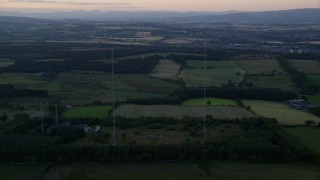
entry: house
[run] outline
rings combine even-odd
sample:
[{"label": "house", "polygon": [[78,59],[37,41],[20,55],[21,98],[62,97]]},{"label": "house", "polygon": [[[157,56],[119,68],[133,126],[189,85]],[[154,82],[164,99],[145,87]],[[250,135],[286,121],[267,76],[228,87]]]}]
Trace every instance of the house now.
[{"label": "house", "polygon": [[307,102],[305,100],[301,99],[292,99],[294,100],[289,100],[288,99],[287,104],[296,109],[303,110],[303,111],[307,111],[309,109],[316,108],[317,106]]},{"label": "house", "polygon": [[100,131],[101,129],[101,127],[100,126],[96,126],[94,127],[90,127],[88,131],[86,132],[89,134],[94,134]]},{"label": "house", "polygon": [[74,126],[79,129],[83,129],[86,134],[90,129],[90,126],[89,128],[88,124],[78,124]]}]

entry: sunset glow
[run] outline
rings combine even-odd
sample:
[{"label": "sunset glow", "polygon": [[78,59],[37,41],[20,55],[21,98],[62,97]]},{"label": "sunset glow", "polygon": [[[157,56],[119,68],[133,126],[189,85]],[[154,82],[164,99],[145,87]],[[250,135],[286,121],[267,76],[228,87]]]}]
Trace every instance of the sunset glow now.
[{"label": "sunset glow", "polygon": [[230,10],[253,11],[273,10],[303,8],[320,8],[320,0],[307,0],[303,1],[293,0],[274,0],[270,1],[262,0],[199,0],[164,0],[160,1],[142,0],[108,0],[110,1],[96,0],[89,1],[83,0],[1,0],[0,8],[5,9],[44,9],[67,10],[65,9],[74,10],[80,10],[78,9],[87,10],[116,10],[139,11],[153,10],[158,11],[166,10],[171,11],[225,11]]}]

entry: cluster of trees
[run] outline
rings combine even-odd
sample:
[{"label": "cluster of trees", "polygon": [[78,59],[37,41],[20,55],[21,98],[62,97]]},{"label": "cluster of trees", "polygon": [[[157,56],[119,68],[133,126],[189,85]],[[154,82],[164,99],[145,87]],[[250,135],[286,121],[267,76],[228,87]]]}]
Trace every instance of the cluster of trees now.
[{"label": "cluster of trees", "polygon": [[279,58],[278,61],[281,67],[291,75],[292,79],[295,84],[296,87],[300,89],[301,93],[311,95],[318,93],[320,91],[320,87],[317,85],[313,84],[308,81],[306,76],[305,73],[301,72],[298,71],[291,66],[285,58]]},{"label": "cluster of trees", "polygon": [[[217,97],[221,98],[240,99],[256,99],[260,100],[281,101],[285,101],[290,99],[294,99],[298,97],[295,93],[290,92],[281,90],[282,89],[268,88],[262,88],[240,87],[212,87],[207,89],[207,97]],[[179,90],[174,93],[173,94],[173,95],[178,97],[183,100],[193,98],[199,98],[203,97],[203,89],[201,88],[191,88],[189,89]]]},{"label": "cluster of trees", "polygon": [[45,90],[40,90],[22,89],[17,89],[12,85],[8,84],[6,85],[1,85],[0,88],[0,99],[3,99],[15,97],[48,97],[48,92]]},{"label": "cluster of trees", "polygon": [[252,118],[239,121],[244,133],[235,137],[231,137],[220,141],[192,142],[185,142],[178,144],[162,144],[158,145],[148,144],[137,144],[119,145],[115,146],[98,144],[88,145],[70,145],[62,143],[55,137],[45,137],[26,135],[0,135],[0,162],[8,163],[11,162],[27,162],[31,160],[38,162],[54,162],[61,163],[94,161],[107,163],[112,162],[131,162],[162,161],[172,160],[173,161],[182,161],[189,160],[193,161],[204,160],[232,160],[274,162],[311,162],[315,161],[317,156],[306,148],[284,133],[282,129],[275,124],[274,120],[259,118]]},{"label": "cluster of trees", "polygon": [[[0,71],[3,72],[26,72],[30,73],[49,72],[62,72],[78,70],[97,71],[107,72],[110,73],[112,68],[110,63],[108,64],[102,61],[91,60],[81,59],[67,59],[63,61],[16,61],[13,65],[1,68]],[[149,74],[158,63],[159,59],[164,58],[161,56],[152,56],[147,58],[140,58],[120,60],[115,63],[115,73],[120,74]]]}]

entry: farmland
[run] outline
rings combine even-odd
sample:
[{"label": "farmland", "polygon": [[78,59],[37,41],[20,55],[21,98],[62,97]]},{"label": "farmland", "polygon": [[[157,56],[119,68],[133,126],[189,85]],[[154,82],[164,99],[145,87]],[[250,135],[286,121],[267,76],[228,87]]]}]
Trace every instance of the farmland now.
[{"label": "farmland", "polygon": [[114,179],[135,179],[139,180],[146,179],[175,179],[179,180],[208,179],[227,179],[234,180],[243,179],[252,180],[257,179],[266,180],[270,179],[279,180],[283,179],[300,180],[304,179],[315,180],[320,176],[319,172],[320,172],[319,166],[313,165],[276,164],[262,164],[213,162],[208,164],[209,170],[209,174],[202,170],[197,163],[167,163],[131,164],[112,164],[108,165],[98,164],[87,164],[57,165],[49,168],[48,172],[42,173],[48,165],[20,165],[0,166],[0,179],[14,179],[18,180],[27,179],[31,179],[37,177],[41,177],[46,180],[57,179],[77,179],[82,178],[102,180],[107,179],[113,180]]},{"label": "farmland", "polygon": [[253,111],[258,115],[271,118],[275,118],[277,119],[279,123],[292,125],[299,124],[304,124],[306,120],[313,120],[317,122],[320,122],[320,118],[313,115],[309,113],[293,109],[287,105],[283,103],[274,102],[262,101],[249,100],[245,100],[244,103],[246,106],[250,106]]},{"label": "farmland", "polygon": [[14,64],[14,61],[10,59],[4,58],[0,58],[0,68],[3,67],[9,66]]},{"label": "farmland", "polygon": [[[144,106],[142,105],[124,105],[117,108],[115,112],[116,116],[121,116],[134,118],[138,118],[142,116],[147,117],[171,117],[179,119],[183,118],[184,116],[195,117],[203,117],[205,108],[200,106],[183,106],[161,105]],[[255,115],[248,111],[244,109],[236,107],[230,106],[208,106],[206,108],[207,114],[212,116],[213,118],[228,119],[240,118],[249,117],[255,117]]]},{"label": "farmland", "polygon": [[154,69],[150,75],[150,76],[155,77],[160,79],[164,79],[177,80],[177,75],[179,74],[181,66],[177,63],[171,60],[160,60],[159,63]]},{"label": "farmland", "polygon": [[319,86],[320,86],[320,75],[308,75],[307,77],[308,81]]},{"label": "farmland", "polygon": [[320,62],[315,60],[289,60],[289,62],[292,66],[298,70],[298,71],[303,72],[306,74],[320,74]]},{"label": "farmland", "polygon": [[[27,73],[5,73],[0,75],[1,84],[13,84],[16,88],[39,89],[49,90],[48,91],[51,95],[57,98],[66,100],[66,101],[79,103],[96,101],[98,100],[111,101],[111,75],[102,73],[93,72],[89,73],[61,73],[48,80],[45,80],[39,77],[35,74]],[[162,96],[164,94],[172,92],[180,88],[180,85],[150,77],[146,75],[137,75],[134,74],[130,75],[116,75],[115,80],[115,86],[117,90],[117,97],[120,101],[129,98]]]},{"label": "farmland", "polygon": [[183,105],[196,106],[202,106],[207,105],[207,102],[210,101],[211,105],[216,106],[229,105],[234,106],[238,105],[235,102],[235,101],[229,99],[215,98],[206,98],[206,100],[203,99],[203,98],[200,98],[196,99],[190,99],[182,102]]},{"label": "farmland", "polygon": [[306,96],[308,101],[315,104],[320,106],[320,96],[314,96],[308,95]]},{"label": "farmland", "polygon": [[[0,18],[0,163],[11,163],[0,167],[0,179],[285,179],[319,179],[319,135],[317,126],[320,120],[317,106],[307,112],[296,110],[285,104],[286,100],[305,98],[312,103],[320,105],[319,89],[312,84],[320,85],[319,49],[316,44],[301,43],[315,41],[314,37],[320,37],[320,25],[288,24],[281,25],[225,23],[193,21],[189,23],[182,19],[174,23],[132,21],[128,22],[82,21],[67,19],[62,21],[26,18],[16,20],[12,17]],[[314,127],[305,125],[308,120],[315,121]],[[51,167],[47,164],[21,165],[32,163],[53,163]],[[112,112],[113,91],[116,109]],[[56,115],[60,124],[56,124]],[[203,85],[208,87],[204,92]],[[205,91],[207,99],[203,99]]]},{"label": "farmland", "polygon": [[255,74],[256,75],[270,75],[274,72],[272,71],[282,72],[283,74],[284,70],[279,66],[279,63],[274,59],[258,59],[256,60],[243,60],[235,61],[236,64],[241,68],[249,75]]},{"label": "farmland", "polygon": [[187,62],[187,66],[190,67],[194,67],[190,69],[188,68],[183,70],[179,75],[179,77],[183,79],[186,83],[186,86],[191,87],[201,87],[205,84],[204,83],[208,86],[220,86],[223,84],[227,84],[229,80],[230,81],[235,82],[241,82],[242,80],[243,70],[238,67],[231,61],[208,61],[207,63],[207,67],[208,67],[206,71],[202,68],[204,67],[203,61],[188,60]]},{"label": "farmland", "polygon": [[252,82],[254,87],[271,88],[269,87],[276,88],[277,88],[289,91],[293,91],[293,92],[297,91],[296,87],[294,86],[294,82],[293,84],[290,76],[283,75],[279,75],[277,76],[247,76],[247,80],[248,82]]},{"label": "farmland", "polygon": [[99,118],[103,119],[108,117],[108,112],[112,109],[111,106],[86,106],[88,107],[70,108],[63,116],[67,118]]},{"label": "farmland", "polygon": [[289,132],[303,144],[305,145],[314,151],[318,153],[320,153],[320,144],[319,140],[320,136],[320,129],[316,127],[296,127],[292,128],[287,128],[286,130]]}]

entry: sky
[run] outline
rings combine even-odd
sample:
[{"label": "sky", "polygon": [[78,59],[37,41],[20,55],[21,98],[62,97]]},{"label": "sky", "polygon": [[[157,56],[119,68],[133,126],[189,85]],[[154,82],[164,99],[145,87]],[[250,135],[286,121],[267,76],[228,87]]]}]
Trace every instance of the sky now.
[{"label": "sky", "polygon": [[288,9],[309,8],[320,8],[320,0],[0,0],[0,8],[9,10],[14,9],[37,11],[68,10],[99,10],[106,11],[110,10],[137,11],[216,11],[227,11],[231,10],[248,11],[255,11],[278,10]]}]

